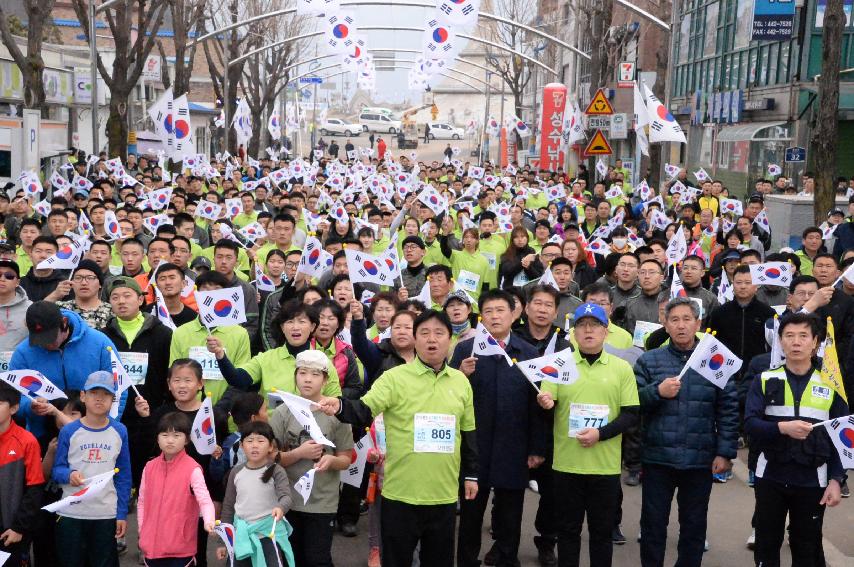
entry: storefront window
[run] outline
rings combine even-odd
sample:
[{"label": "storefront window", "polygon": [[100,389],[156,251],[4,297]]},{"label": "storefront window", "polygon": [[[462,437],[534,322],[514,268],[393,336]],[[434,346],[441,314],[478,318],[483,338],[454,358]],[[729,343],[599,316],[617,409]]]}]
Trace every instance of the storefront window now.
[{"label": "storefront window", "polygon": [[737,25],[733,48],[737,49],[745,47],[750,43],[752,32],[752,13],[754,5],[754,0],[738,0],[737,16],[736,25]]},{"label": "storefront window", "polygon": [[790,42],[785,42],[781,44],[779,62],[779,82],[788,82],[789,78],[789,68]]},{"label": "storefront window", "polygon": [[718,20],[719,6],[719,2],[715,2],[706,6],[705,33],[705,44],[703,52],[703,55],[707,57],[715,54],[716,43],[715,45],[717,24]]},{"label": "storefront window", "polygon": [[780,48],[780,44],[771,44],[768,61],[768,71],[767,84],[777,84],[777,75],[778,57]]},{"label": "storefront window", "polygon": [[685,14],[680,25],[679,40],[678,48],[679,50],[678,63],[684,63],[688,61],[689,49],[690,29],[692,14]]}]

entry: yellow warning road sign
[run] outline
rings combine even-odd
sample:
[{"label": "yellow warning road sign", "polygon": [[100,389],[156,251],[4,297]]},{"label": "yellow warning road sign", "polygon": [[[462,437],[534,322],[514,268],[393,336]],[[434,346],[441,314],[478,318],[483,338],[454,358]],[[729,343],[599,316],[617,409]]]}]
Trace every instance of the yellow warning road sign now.
[{"label": "yellow warning road sign", "polygon": [[585,114],[590,115],[610,115],[614,114],[614,110],[606,95],[605,94],[604,89],[599,89],[594,96],[585,110]]},{"label": "yellow warning road sign", "polygon": [[596,131],[584,151],[585,155],[610,155],[613,153],[611,147],[600,129]]}]

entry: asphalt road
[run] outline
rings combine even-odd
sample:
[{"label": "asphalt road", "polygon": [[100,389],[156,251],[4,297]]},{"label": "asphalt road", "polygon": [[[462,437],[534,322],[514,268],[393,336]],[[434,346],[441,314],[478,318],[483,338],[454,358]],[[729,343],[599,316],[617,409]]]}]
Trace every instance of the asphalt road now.
[{"label": "asphalt road", "polygon": [[[714,485],[710,504],[708,538],[711,547],[704,560],[704,567],[732,567],[753,565],[752,554],[744,545],[750,531],[750,520],[753,510],[753,493],[747,485],[746,453],[734,466],[735,477],[727,483]],[[854,523],[854,501],[846,498],[837,508],[828,510],[824,521],[825,551],[828,567],[849,567],[854,565],[854,540],[851,536],[851,527]],[[629,542],[615,548],[614,566],[631,566],[639,564],[639,545],[636,540],[639,524],[641,487],[624,487],[624,517],[623,530]],[[333,546],[333,556],[336,567],[365,567],[367,563],[367,515],[360,519],[358,537],[349,539],[336,534]],[[537,567],[536,552],[532,539],[535,534],[533,524],[539,495],[529,491],[526,496],[522,541],[519,558],[523,566]],[[676,540],[678,536],[678,521],[674,504],[668,534],[668,564],[675,562]],[[121,566],[137,565],[135,517],[131,517],[128,553],[122,557]],[[212,541],[209,550],[209,566],[226,565],[214,559],[213,552],[215,546]],[[483,553],[491,544],[486,524],[483,533]],[[586,533],[583,535],[582,565],[589,565],[586,555]],[[784,546],[784,566],[789,564],[788,547]]]}]

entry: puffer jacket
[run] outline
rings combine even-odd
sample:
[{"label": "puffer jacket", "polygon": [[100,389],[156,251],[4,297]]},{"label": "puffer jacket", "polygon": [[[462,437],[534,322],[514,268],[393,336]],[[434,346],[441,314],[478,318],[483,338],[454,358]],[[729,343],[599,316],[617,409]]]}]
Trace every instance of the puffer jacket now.
[{"label": "puffer jacket", "polygon": [[737,450],[738,426],[738,403],[734,380],[729,380],[723,391],[693,370],[687,370],[683,376],[681,389],[674,399],[664,399],[659,395],[658,386],[666,378],[678,375],[693,351],[681,351],[670,342],[664,346],[644,353],[634,366],[643,420],[643,442],[642,461],[647,464],[663,465],[679,469],[710,469],[715,456],[735,458]]}]

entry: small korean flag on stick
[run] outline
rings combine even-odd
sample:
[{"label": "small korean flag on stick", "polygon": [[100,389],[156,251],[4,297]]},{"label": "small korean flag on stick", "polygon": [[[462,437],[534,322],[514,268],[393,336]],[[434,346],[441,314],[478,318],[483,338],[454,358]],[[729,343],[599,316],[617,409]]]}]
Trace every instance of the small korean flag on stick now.
[{"label": "small korean flag on stick", "polygon": [[198,453],[204,455],[209,455],[213,453],[216,447],[216,434],[214,420],[214,416],[211,399],[210,397],[206,397],[198,410],[194,419],[191,431],[191,439]]},{"label": "small korean flag on stick", "polygon": [[814,428],[819,425],[823,425],[826,429],[829,436],[840,458],[843,469],[854,469],[854,415],[847,416],[821,422],[813,425]]},{"label": "small korean flag on stick", "polygon": [[106,235],[109,239],[114,241],[123,239],[123,235],[119,225],[118,220],[114,211],[108,209],[105,212],[104,219],[104,227]]},{"label": "small korean flag on stick", "polygon": [[54,503],[44,506],[42,509],[52,513],[56,513],[70,508],[75,505],[95,497],[104,490],[107,486],[112,484],[114,475],[120,470],[116,468],[106,472],[93,476],[84,480],[84,485],[70,495]]},{"label": "small korean flag on stick", "polygon": [[235,531],[232,524],[224,523],[218,520],[217,519],[214,529],[214,531],[222,541],[229,557],[231,567],[234,565],[234,553]]},{"label": "small korean flag on stick", "polygon": [[164,297],[158,288],[154,286],[156,304],[155,302],[155,308],[156,314],[161,323],[173,331],[177,328],[173,321],[169,312],[166,306]]},{"label": "small korean flag on stick", "polygon": [[391,285],[394,279],[394,275],[389,270],[385,262],[379,257],[359,251],[347,248],[345,254],[348,266],[348,270],[351,281],[355,283],[361,282],[370,283],[375,283],[381,285]]},{"label": "small korean flag on stick", "polygon": [[491,356],[496,355],[503,356],[509,365],[513,365],[512,361],[498,342],[485,327],[480,321],[475,331],[473,343],[472,355]]},{"label": "small korean flag on stick", "polygon": [[767,262],[762,264],[751,265],[750,268],[752,283],[758,285],[768,285],[789,288],[793,277],[793,265],[787,262]]},{"label": "small korean flag on stick", "polygon": [[680,380],[689,369],[695,371],[719,388],[724,389],[730,377],[737,373],[742,365],[742,360],[737,357],[722,343],[711,334],[707,332],[696,347],[678,376]]},{"label": "small korean flag on stick", "polygon": [[255,273],[255,281],[256,287],[258,291],[269,291],[271,292],[276,290],[276,287],[273,281],[263,271],[257,262],[254,267]]},{"label": "small korean flag on stick", "polygon": [[367,462],[368,452],[375,446],[369,432],[356,444],[352,453],[351,464],[347,469],[340,471],[340,481],[344,483],[359,488],[361,485]]},{"label": "small korean flag on stick", "polygon": [[25,369],[26,370],[19,370],[11,371],[0,374],[0,378],[20,392],[25,395],[35,399],[40,397],[48,400],[63,399],[68,399],[62,390],[50,382],[50,380],[38,371]]},{"label": "small korean flag on stick", "polygon": [[223,289],[204,291],[195,290],[195,295],[201,320],[208,329],[218,326],[236,325],[247,322],[244,306],[244,296],[242,287],[232,287]]},{"label": "small korean flag on stick", "polygon": [[574,361],[572,349],[568,348],[560,352],[549,354],[537,358],[515,363],[531,383],[535,384],[543,380],[561,385],[570,385],[578,379],[579,375]]}]

